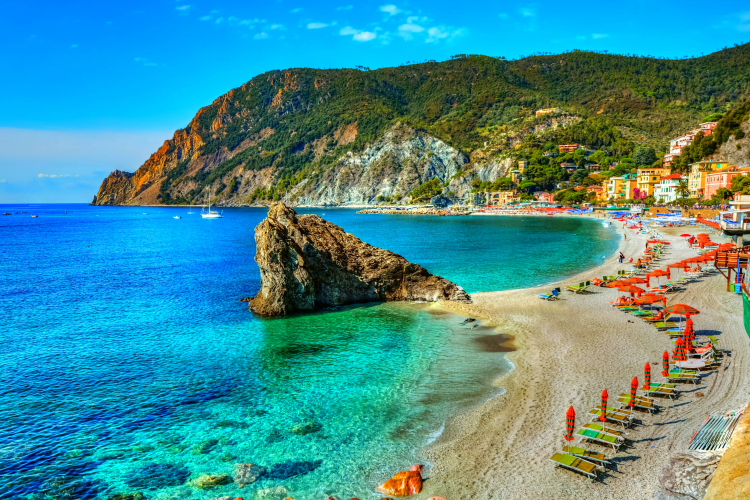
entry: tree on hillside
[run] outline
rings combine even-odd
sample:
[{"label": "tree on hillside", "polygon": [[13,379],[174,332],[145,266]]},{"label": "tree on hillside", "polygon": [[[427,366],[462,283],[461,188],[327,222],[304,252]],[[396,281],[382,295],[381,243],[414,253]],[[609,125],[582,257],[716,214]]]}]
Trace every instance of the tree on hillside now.
[{"label": "tree on hillside", "polygon": [[635,151],[633,158],[638,166],[649,166],[658,160],[654,149],[649,147],[638,146]]},{"label": "tree on hillside", "polygon": [[679,180],[677,185],[675,188],[676,194],[681,198],[686,198],[690,193],[687,180],[683,178]]},{"label": "tree on hillside", "polygon": [[750,176],[741,175],[736,177],[732,180],[731,191],[734,193],[746,194],[750,194]]}]

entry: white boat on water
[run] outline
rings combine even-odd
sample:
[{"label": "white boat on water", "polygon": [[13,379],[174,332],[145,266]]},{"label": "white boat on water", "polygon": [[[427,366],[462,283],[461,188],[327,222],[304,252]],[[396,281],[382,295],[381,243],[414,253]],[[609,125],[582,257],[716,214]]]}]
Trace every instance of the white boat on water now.
[{"label": "white boat on water", "polygon": [[182,217],[180,216],[175,216],[172,218],[177,219],[182,219]]},{"label": "white boat on water", "polygon": [[201,217],[207,219],[214,219],[223,218],[223,215],[217,211],[211,210],[211,200],[210,195],[208,199],[207,211],[201,211]]}]

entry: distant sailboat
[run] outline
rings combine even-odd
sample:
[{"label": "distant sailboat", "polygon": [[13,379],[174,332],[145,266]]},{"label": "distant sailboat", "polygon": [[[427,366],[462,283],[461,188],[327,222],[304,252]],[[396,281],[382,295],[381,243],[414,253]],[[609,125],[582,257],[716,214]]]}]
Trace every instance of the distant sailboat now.
[{"label": "distant sailboat", "polygon": [[191,210],[193,210],[193,206],[191,204],[189,211],[188,210],[187,214],[193,214],[195,213]]},{"label": "distant sailboat", "polygon": [[201,213],[201,217],[204,218],[208,219],[212,219],[223,218],[222,214],[216,211],[212,211],[211,208],[211,198],[209,195],[208,202],[207,210],[206,212],[202,211]]}]

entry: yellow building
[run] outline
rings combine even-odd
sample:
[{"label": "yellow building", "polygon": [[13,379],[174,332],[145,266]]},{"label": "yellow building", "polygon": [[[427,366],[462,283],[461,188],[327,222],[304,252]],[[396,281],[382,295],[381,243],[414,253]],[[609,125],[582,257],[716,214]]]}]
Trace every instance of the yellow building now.
[{"label": "yellow building", "polygon": [[489,206],[504,206],[514,202],[520,202],[520,194],[512,189],[508,191],[502,191],[488,192],[486,196],[486,204]]},{"label": "yellow building", "polygon": [[633,199],[635,190],[637,186],[637,180],[632,178],[632,174],[627,174],[623,176],[611,177],[606,185],[606,199],[616,201],[629,199]]},{"label": "yellow building", "polygon": [[706,176],[712,172],[726,167],[729,165],[725,162],[719,162],[711,160],[694,163],[690,165],[691,169],[688,175],[688,187],[690,191],[689,197],[694,198],[704,198],[706,183]]},{"label": "yellow building", "polygon": [[643,198],[654,195],[655,191],[655,186],[660,182],[662,177],[669,175],[671,172],[671,168],[661,168],[647,167],[637,169],[637,188],[639,191],[639,197]]}]

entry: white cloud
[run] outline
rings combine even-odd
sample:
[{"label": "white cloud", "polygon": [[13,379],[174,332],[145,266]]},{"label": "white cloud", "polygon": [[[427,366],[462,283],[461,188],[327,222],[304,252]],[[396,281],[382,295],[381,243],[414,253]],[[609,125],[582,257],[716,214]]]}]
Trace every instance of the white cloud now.
[{"label": "white cloud", "polygon": [[358,30],[350,26],[348,26],[338,31],[342,35],[352,35],[352,40],[363,42],[370,41],[377,38],[377,33],[373,32]]},{"label": "white cloud", "polygon": [[425,28],[419,25],[411,23],[407,23],[400,26],[399,27],[399,31],[402,31],[414,33],[418,33],[423,32]]},{"label": "white cloud", "polygon": [[207,21],[212,19],[212,17],[211,15],[201,16],[200,19],[202,21]]},{"label": "white cloud", "polygon": [[295,8],[291,10],[290,13],[299,13],[303,11],[303,8]]},{"label": "white cloud", "polygon": [[609,37],[609,34],[595,33],[591,35],[593,39],[600,39]]},{"label": "white cloud", "polygon": [[428,37],[425,42],[429,43],[434,42],[448,37],[452,34],[450,32],[440,27],[432,27],[427,30]]},{"label": "white cloud", "polygon": [[187,14],[190,12],[191,6],[192,5],[179,5],[181,6],[177,6],[176,9],[180,14]]},{"label": "white cloud", "polygon": [[133,61],[140,63],[144,66],[151,67],[156,66],[159,64],[149,61],[147,58],[137,57],[133,59],[135,60]]},{"label": "white cloud", "polygon": [[0,183],[5,183],[8,181],[5,179],[0,179]]},{"label": "white cloud", "polygon": [[397,6],[392,4],[390,4],[386,5],[380,6],[379,10],[392,16],[402,12]]},{"label": "white cloud", "polygon": [[737,31],[746,32],[750,31],[750,11],[739,14],[739,19],[740,23],[736,27]]},{"label": "white cloud", "polygon": [[268,34],[264,32],[261,32],[254,35],[253,39],[266,39],[270,36]]},{"label": "white cloud", "polygon": [[507,19],[509,17],[508,13],[500,13],[499,12],[498,17],[502,19]]},{"label": "white cloud", "polygon": [[341,6],[336,8],[335,10],[338,11],[344,11],[351,10],[353,9],[353,5],[347,5],[345,6]]},{"label": "white cloud", "polygon": [[279,24],[272,24],[270,27],[271,30],[284,30],[286,29],[283,25]]},{"label": "white cloud", "polygon": [[214,24],[221,24],[224,20],[224,18],[222,17],[217,18],[214,22],[216,23]]},{"label": "white cloud", "polygon": [[[39,173],[38,176],[40,178],[56,178],[73,177],[73,175],[69,174],[49,174]],[[79,175],[75,175],[76,178]]]},{"label": "white cloud", "polygon": [[330,26],[329,24],[321,22],[312,22],[307,24],[307,29],[319,29],[324,28]]},{"label": "white cloud", "polygon": [[520,8],[518,11],[521,16],[526,17],[534,17],[538,14],[537,13],[536,9],[526,7],[528,8]]}]

